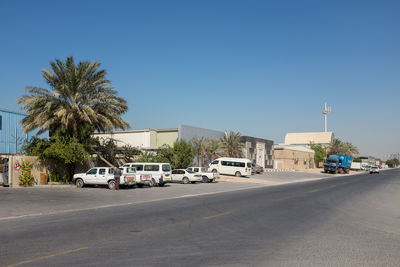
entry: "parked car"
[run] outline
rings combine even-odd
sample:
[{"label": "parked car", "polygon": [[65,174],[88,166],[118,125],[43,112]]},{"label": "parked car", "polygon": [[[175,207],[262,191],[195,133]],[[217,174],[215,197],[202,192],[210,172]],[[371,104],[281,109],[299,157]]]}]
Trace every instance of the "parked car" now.
[{"label": "parked car", "polygon": [[218,175],[217,173],[209,172],[208,171],[206,167],[189,167],[185,170],[191,171],[195,173],[200,174],[202,177],[202,182],[207,183],[211,183],[215,181],[218,177]]},{"label": "parked car", "polygon": [[261,166],[257,164],[256,165],[256,173],[258,173],[259,174],[264,172],[264,168]]},{"label": "parked car", "polygon": [[370,174],[375,174],[373,173],[379,174],[379,167],[375,166],[372,166],[370,169]]},{"label": "parked car", "polygon": [[133,167],[136,169],[136,173],[141,175],[142,179],[136,183],[139,187],[146,184],[151,185],[149,186],[158,184],[160,186],[164,186],[166,182],[171,182],[171,167],[169,163],[141,163],[138,162],[134,163],[127,163],[122,166],[127,167]]},{"label": "parked car", "polygon": [[[79,189],[87,185],[108,185],[108,189],[115,189],[114,169],[110,167],[95,167],[84,173],[78,173],[73,176],[73,181]],[[121,170],[120,186],[133,186],[136,182],[137,178],[135,169],[133,168],[122,167]]]},{"label": "parked car", "polygon": [[194,183],[203,181],[202,180],[202,175],[189,170],[181,169],[173,169],[171,175],[173,183],[174,182],[181,182],[185,184],[188,184],[189,182]]},{"label": "parked car", "polygon": [[252,168],[250,160],[245,158],[232,158],[222,157],[217,159],[210,163],[209,168],[209,170],[215,173],[225,174],[238,176],[239,177],[244,176],[251,175]]}]

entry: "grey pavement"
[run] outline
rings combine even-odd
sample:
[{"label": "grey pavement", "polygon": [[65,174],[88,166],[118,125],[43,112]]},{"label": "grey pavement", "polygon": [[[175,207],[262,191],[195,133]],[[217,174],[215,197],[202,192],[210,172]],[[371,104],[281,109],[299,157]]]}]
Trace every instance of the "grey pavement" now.
[{"label": "grey pavement", "polygon": [[112,206],[131,205],[152,202],[160,202],[175,198],[189,197],[196,195],[212,194],[229,191],[258,187],[260,185],[240,183],[235,183],[218,182],[214,183],[199,183],[186,185],[177,183],[169,184],[163,187],[123,189],[118,191],[110,190],[105,186],[101,187],[93,187],[77,188],[73,186],[60,186],[48,187],[44,186],[32,188],[8,188],[0,187],[0,220],[24,216],[38,216],[63,212],[69,212],[79,210],[85,210]]},{"label": "grey pavement", "polygon": [[[378,266],[399,266],[400,258],[400,170],[396,169],[373,175],[338,176],[334,178],[269,187],[256,187],[217,194],[203,195],[121,206],[116,206],[39,216],[22,217],[0,221],[0,266],[190,266]],[[101,196],[116,195],[122,193],[93,188],[86,192],[100,192]],[[24,198],[20,204],[28,204]]]}]

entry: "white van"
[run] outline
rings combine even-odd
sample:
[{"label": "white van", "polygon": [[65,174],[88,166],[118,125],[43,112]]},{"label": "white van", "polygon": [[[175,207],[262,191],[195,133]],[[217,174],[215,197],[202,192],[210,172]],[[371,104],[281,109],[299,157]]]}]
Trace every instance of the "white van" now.
[{"label": "white van", "polygon": [[[151,179],[151,183],[153,184],[157,184],[160,186],[164,186],[165,183],[170,182],[171,182],[171,167],[169,163],[152,163],[148,162],[144,163],[138,162],[134,162],[136,163],[127,163],[122,166],[125,167],[133,167],[136,169],[136,173],[142,175],[141,177],[145,180],[147,176]],[[146,182],[148,181],[144,181],[142,182]],[[139,185],[141,184],[136,183]]]},{"label": "white van", "polygon": [[245,158],[231,158],[223,157],[217,159],[210,163],[209,167],[209,171],[211,171],[215,173],[225,174],[239,176],[237,177],[251,175],[252,169],[252,165],[250,160]]}]

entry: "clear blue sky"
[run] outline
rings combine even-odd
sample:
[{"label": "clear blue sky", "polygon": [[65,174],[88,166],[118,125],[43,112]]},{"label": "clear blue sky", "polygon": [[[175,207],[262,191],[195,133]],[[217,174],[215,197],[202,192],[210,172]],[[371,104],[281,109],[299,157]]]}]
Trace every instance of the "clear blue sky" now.
[{"label": "clear blue sky", "polygon": [[14,99],[24,94],[24,86],[47,87],[41,76],[41,69],[50,67],[48,61],[73,55],[76,60],[97,60],[102,64],[119,95],[128,101],[129,111],[123,117],[134,129],[147,128],[175,128],[181,123],[218,130],[233,130],[248,135],[274,140],[276,144],[283,142],[286,132],[323,131],[322,105],[325,97],[332,108],[327,127],[339,138],[357,144],[361,153],[378,156],[400,151],[400,52],[400,1],[351,1],[266,1],[166,1],[2,1],[0,3],[0,78],[1,108],[20,110]]}]

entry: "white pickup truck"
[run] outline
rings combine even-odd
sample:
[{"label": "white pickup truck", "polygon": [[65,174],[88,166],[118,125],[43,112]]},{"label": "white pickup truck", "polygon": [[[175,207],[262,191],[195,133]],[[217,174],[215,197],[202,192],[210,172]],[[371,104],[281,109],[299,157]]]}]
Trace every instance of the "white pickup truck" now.
[{"label": "white pickup truck", "polygon": [[189,170],[195,173],[197,173],[201,175],[202,177],[202,182],[205,183],[211,183],[215,181],[218,177],[218,175],[217,173],[209,172],[208,171],[206,167],[188,167],[187,170]]},{"label": "white pickup truck", "polygon": [[[87,185],[108,185],[108,189],[115,189],[114,169],[110,167],[95,167],[84,173],[78,173],[73,176],[73,181],[79,189]],[[134,168],[126,167],[120,167],[121,171],[120,185],[125,186],[131,187],[136,184],[136,182],[140,180],[140,175],[136,174],[136,170]]]}]

